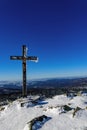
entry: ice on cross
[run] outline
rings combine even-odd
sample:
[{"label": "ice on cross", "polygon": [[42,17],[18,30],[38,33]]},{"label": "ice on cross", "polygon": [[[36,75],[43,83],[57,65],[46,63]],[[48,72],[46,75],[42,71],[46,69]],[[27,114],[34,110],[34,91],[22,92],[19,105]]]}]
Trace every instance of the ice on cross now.
[{"label": "ice on cross", "polygon": [[10,56],[10,59],[13,60],[22,60],[22,64],[23,68],[22,66],[23,70],[23,84],[22,93],[23,97],[27,96],[27,92],[26,83],[26,60],[35,61],[33,62],[38,62],[38,57],[34,56],[27,56],[28,47],[27,49],[26,45],[23,45],[22,47],[22,51],[23,55],[21,56]]},{"label": "ice on cross", "polygon": [[39,60],[39,59],[38,57],[36,61],[35,59],[36,64]]}]

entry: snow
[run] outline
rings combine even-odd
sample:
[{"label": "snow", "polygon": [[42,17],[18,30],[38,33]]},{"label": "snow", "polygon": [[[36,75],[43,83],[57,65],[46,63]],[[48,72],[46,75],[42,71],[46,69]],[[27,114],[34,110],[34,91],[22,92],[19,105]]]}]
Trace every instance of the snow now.
[{"label": "snow", "polygon": [[[29,122],[33,119],[40,116],[45,115],[48,117],[48,120],[46,120],[42,122],[35,122],[37,123],[33,126],[33,130],[54,130],[87,130],[87,95],[83,94],[82,95],[73,97],[73,98],[68,97],[65,95],[59,95],[52,98],[50,98],[40,101],[34,103],[30,97],[26,98],[23,99],[23,98],[17,100],[9,104],[10,105],[3,106],[5,109],[1,111],[0,112],[0,130],[29,130]],[[66,111],[64,109],[64,105],[66,105],[70,107],[71,109],[72,110]],[[76,112],[74,117],[73,118],[73,113],[76,108],[76,107],[80,107],[81,109]],[[33,100],[34,100],[38,97],[33,97],[32,95]],[[21,103],[25,104],[21,107]],[[38,128],[35,126],[39,126]]]}]

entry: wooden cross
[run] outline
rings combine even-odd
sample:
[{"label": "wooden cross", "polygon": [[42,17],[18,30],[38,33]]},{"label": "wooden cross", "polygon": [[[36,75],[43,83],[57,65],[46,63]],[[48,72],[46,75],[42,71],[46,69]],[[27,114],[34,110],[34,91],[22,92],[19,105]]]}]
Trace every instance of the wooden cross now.
[{"label": "wooden cross", "polygon": [[24,46],[23,44],[22,49],[23,53],[22,51],[23,55],[21,56],[10,56],[10,59],[13,60],[22,60],[23,68],[23,84],[22,93],[23,97],[26,97],[27,95],[26,80],[26,60],[34,61],[38,61],[38,58],[35,56],[27,56],[27,49],[25,44]]}]

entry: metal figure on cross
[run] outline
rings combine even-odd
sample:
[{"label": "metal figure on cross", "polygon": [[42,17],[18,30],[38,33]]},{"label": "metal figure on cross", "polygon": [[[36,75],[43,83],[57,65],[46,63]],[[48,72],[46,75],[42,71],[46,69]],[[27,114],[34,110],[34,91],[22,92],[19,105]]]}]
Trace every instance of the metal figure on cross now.
[{"label": "metal figure on cross", "polygon": [[27,56],[27,49],[26,45],[23,45],[22,47],[22,51],[23,55],[21,56],[10,56],[10,59],[13,60],[22,60],[22,63],[23,67],[22,65],[23,71],[23,84],[22,93],[23,97],[26,97],[27,96],[27,92],[26,81],[26,60],[34,61],[37,62],[38,61],[38,57],[34,56]]}]

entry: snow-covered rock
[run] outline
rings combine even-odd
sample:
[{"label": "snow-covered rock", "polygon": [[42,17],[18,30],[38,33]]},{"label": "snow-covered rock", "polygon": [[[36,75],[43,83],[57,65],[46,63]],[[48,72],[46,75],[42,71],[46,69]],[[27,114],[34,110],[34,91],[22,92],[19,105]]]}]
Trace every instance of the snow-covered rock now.
[{"label": "snow-covered rock", "polygon": [[[44,101],[40,101],[36,98],[32,96],[32,100],[31,98],[24,98],[18,99],[10,104],[6,105],[4,109],[0,111],[0,130],[29,130],[29,126],[28,122],[32,121],[35,118],[40,117],[43,115],[47,115],[45,116],[50,117],[50,120],[49,120],[44,123],[42,123],[38,121],[33,127],[34,130],[37,130],[37,127],[35,126],[40,126],[38,129],[43,130],[80,130],[87,130],[87,95],[85,94],[80,95],[82,96],[76,96],[71,99],[68,97],[64,95],[59,95],[52,98],[47,99]],[[82,108],[75,112],[75,116],[73,118],[73,115],[74,109],[75,111],[77,107]],[[34,103],[33,100],[35,101],[35,105]],[[22,104],[23,106],[20,105]]]}]

